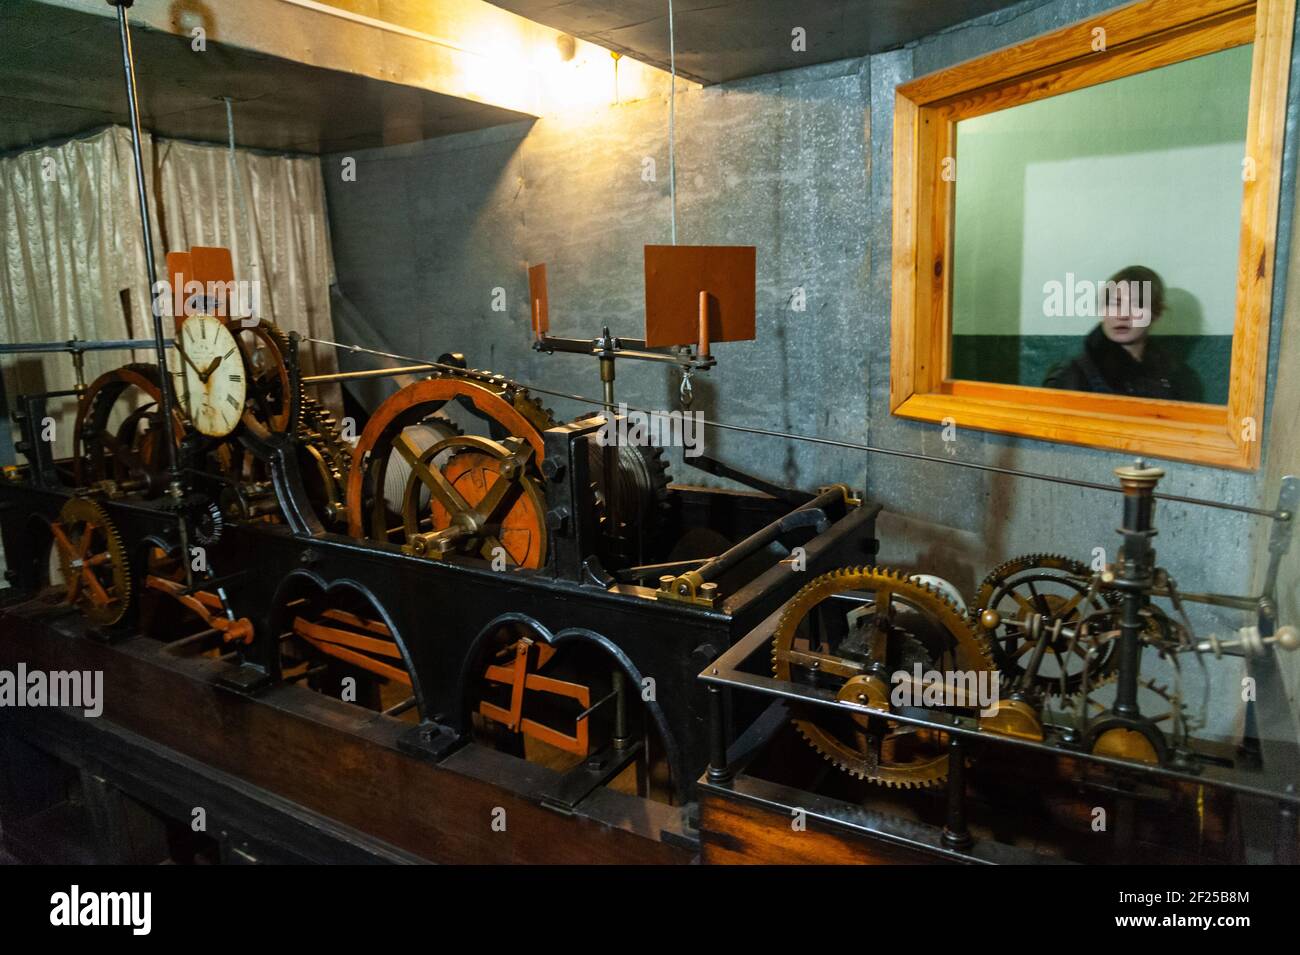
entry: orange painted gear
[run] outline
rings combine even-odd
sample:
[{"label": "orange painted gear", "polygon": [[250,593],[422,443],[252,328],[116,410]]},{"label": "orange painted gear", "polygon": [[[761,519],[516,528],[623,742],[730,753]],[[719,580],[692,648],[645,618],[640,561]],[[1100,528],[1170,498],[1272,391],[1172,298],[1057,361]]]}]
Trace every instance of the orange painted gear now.
[{"label": "orange painted gear", "polygon": [[90,499],[73,497],[65,503],[57,521],[51,522],[50,531],[59,556],[64,581],[66,602],[77,607],[92,624],[108,627],[118,623],[125,617],[131,603],[132,587],[125,546],[115,526],[101,507]]},{"label": "orange painted gear", "polygon": [[[140,419],[152,409],[160,409],[162,404],[162,378],[155,364],[134,363],[109,371],[94,380],[80,398],[74,429],[74,480],[78,487],[105,480],[121,481],[146,476],[160,479],[166,467],[166,453],[160,440],[161,429],[139,430]],[[139,409],[128,408],[128,415],[113,434],[108,430],[114,408],[123,397],[138,391],[146,401]],[[184,427],[183,418],[174,411],[174,433],[178,443]]]},{"label": "orange painted gear", "polygon": [[[526,477],[518,477],[514,480],[519,486],[499,520],[499,531],[485,541],[482,549],[484,558],[491,559],[493,547],[502,546],[515,565],[532,569],[541,568],[546,556],[545,503],[540,491]],[[504,460],[494,453],[471,446],[454,452],[442,469],[443,476],[471,508],[478,508],[498,481],[511,481],[503,473]],[[453,525],[453,514],[437,498],[430,498],[429,507],[433,531],[445,530]],[[448,439],[453,445],[467,443],[469,439],[463,437]]]},{"label": "orange painted gear", "polygon": [[[355,446],[347,484],[346,502],[349,534],[356,538],[387,539],[386,517],[382,512],[382,494],[385,476],[394,442],[404,429],[421,422],[450,401],[462,399],[503,427],[508,433],[522,439],[532,446],[538,465],[544,457],[543,431],[554,424],[553,419],[519,388],[504,378],[485,376],[483,380],[457,375],[441,375],[419,381],[393,394],[375,410]],[[377,505],[370,510],[366,508],[367,491]]]}]

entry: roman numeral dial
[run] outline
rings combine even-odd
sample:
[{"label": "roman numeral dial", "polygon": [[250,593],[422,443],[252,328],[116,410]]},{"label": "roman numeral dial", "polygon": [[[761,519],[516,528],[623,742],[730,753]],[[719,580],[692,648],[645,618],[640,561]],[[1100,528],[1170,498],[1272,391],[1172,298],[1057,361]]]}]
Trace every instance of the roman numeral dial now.
[{"label": "roman numeral dial", "polygon": [[239,424],[246,402],[246,375],[242,355],[232,334],[222,321],[212,316],[196,315],[184,321],[177,344],[183,370],[180,379],[181,402],[191,422],[200,433],[212,437],[226,437]]}]

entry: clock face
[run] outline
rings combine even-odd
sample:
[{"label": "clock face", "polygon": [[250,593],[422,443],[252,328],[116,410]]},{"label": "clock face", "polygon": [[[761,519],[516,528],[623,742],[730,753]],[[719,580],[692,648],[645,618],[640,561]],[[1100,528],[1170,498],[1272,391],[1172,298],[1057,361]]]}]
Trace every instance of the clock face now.
[{"label": "clock face", "polygon": [[218,318],[198,314],[187,319],[182,326],[178,346],[183,369],[182,403],[191,422],[200,433],[213,437],[224,437],[230,434],[241,420],[245,405],[247,383],[243,358],[233,335]]}]

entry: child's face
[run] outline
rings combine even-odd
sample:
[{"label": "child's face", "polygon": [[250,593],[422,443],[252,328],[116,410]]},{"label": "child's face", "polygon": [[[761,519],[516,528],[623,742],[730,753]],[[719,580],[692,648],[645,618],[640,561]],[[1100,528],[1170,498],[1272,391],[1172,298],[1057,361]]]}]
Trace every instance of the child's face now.
[{"label": "child's face", "polygon": [[1119,344],[1128,344],[1142,340],[1149,332],[1153,317],[1149,291],[1137,283],[1119,282],[1114,289],[1103,292],[1102,317],[1103,332],[1108,339]]}]

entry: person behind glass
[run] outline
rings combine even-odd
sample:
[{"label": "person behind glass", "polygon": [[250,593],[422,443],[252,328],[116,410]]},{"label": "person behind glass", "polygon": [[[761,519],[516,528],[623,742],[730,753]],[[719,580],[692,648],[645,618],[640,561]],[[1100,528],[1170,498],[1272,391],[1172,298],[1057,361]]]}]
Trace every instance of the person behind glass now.
[{"label": "person behind glass", "polygon": [[1152,327],[1165,310],[1164,285],[1158,274],[1147,267],[1135,265],[1118,271],[1098,290],[1102,321],[1085,337],[1082,355],[1051,368],[1044,382],[1045,387],[1061,389],[1185,401],[1202,401],[1202,385],[1196,373],[1150,335]]}]

